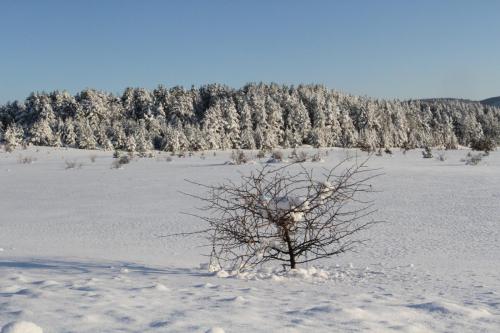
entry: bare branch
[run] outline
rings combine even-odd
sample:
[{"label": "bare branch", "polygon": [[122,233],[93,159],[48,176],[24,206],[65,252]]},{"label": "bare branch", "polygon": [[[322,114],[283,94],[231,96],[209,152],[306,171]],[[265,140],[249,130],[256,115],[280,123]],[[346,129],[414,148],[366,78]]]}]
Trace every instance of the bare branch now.
[{"label": "bare branch", "polygon": [[348,166],[343,167],[351,160],[347,159],[340,162],[331,169],[325,169],[318,175],[307,169],[301,164],[290,164],[273,169],[267,165],[247,175],[241,175],[241,184],[229,180],[217,185],[205,185],[189,180],[190,184],[196,185],[205,190],[205,194],[185,194],[205,204],[200,210],[203,215],[189,214],[209,223],[206,229],[194,232],[169,235],[165,237],[176,236],[206,235],[212,249],[211,264],[234,270],[240,270],[271,261],[285,262],[287,266],[293,269],[296,265],[317,260],[350,251],[364,241],[353,239],[354,235],[379,222],[367,219],[375,211],[372,200],[367,197],[374,191],[370,182],[381,174],[381,169],[371,169],[366,166],[368,159],[360,161],[356,160]]}]

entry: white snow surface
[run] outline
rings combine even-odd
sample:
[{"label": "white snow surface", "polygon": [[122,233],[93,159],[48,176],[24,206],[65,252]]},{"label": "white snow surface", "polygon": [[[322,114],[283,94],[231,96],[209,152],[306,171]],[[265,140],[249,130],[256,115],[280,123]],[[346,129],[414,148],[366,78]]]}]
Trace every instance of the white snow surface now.
[{"label": "white snow surface", "polygon": [[43,333],[43,331],[40,327],[30,322],[20,321],[18,322],[13,322],[9,323],[2,328],[1,333]]},{"label": "white snow surface", "polygon": [[[283,273],[278,265],[243,273],[221,271],[210,274],[206,256],[211,250],[200,246],[200,238],[162,238],[161,235],[198,230],[202,225],[200,221],[181,212],[192,212],[199,203],[179,192],[199,193],[199,189],[183,179],[213,184],[228,178],[236,181],[241,173],[247,173],[265,163],[266,158],[247,165],[230,165],[230,152],[205,153],[205,160],[198,155],[166,161],[166,153],[147,159],[136,159],[119,170],[111,168],[112,152],[103,152],[34,147],[0,154],[0,323],[3,332],[19,332],[11,329],[15,322],[48,332],[403,332],[500,332],[500,152],[494,151],[477,166],[469,166],[460,161],[468,150],[446,151],[447,160],[423,159],[419,150],[372,157],[368,164],[374,168],[382,168],[384,175],[374,180],[377,213],[373,218],[385,220],[360,235],[367,243],[356,251]],[[305,167],[320,168],[332,166],[349,154],[367,155],[355,150],[331,149],[321,163],[305,162]],[[18,156],[31,156],[37,158],[33,164],[18,164]],[[81,168],[65,170],[65,160],[83,163]],[[90,155],[98,156],[91,163]]]}]

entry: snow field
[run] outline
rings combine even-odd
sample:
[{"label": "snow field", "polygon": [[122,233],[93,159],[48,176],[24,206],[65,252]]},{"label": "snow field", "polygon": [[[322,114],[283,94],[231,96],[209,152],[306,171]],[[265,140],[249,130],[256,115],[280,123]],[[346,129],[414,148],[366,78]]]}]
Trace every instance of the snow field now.
[{"label": "snow field", "polygon": [[[500,154],[494,151],[477,166],[467,166],[460,160],[467,154],[465,150],[446,152],[447,161],[423,160],[419,150],[372,158],[368,166],[383,169],[384,175],[375,180],[377,214],[373,218],[386,220],[360,235],[369,241],[357,251],[287,273],[274,266],[243,273],[206,271],[207,249],[201,247],[199,238],[161,238],[166,234],[196,230],[201,222],[180,212],[191,212],[198,203],[179,193],[197,191],[184,178],[211,184],[227,178],[237,180],[239,172],[249,172],[267,159],[246,165],[228,165],[230,152],[207,153],[205,159],[195,156],[166,161],[167,153],[151,159],[138,159],[118,170],[111,169],[112,153],[46,148],[31,148],[10,153],[0,153],[0,275],[0,328],[13,333],[9,322],[33,322],[46,332],[310,332],[371,331],[376,332],[492,332],[500,330],[500,281],[498,270],[500,251]],[[321,163],[306,162],[307,166],[318,168],[332,166],[347,154],[343,149],[332,149]],[[19,155],[36,157],[33,164],[18,164]],[[65,160],[82,162],[82,168],[65,169]],[[97,155],[94,163],[89,155]]]}]

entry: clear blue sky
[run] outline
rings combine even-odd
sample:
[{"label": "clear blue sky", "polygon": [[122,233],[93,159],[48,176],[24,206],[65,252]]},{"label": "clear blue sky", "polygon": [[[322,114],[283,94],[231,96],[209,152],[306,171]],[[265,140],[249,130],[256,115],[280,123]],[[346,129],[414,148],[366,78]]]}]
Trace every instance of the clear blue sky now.
[{"label": "clear blue sky", "polygon": [[171,1],[79,0],[46,1],[0,0],[0,103],[25,97],[32,91],[65,89],[73,93],[88,87],[120,93],[127,86],[153,88],[159,84],[188,86],[217,82],[239,87],[248,82],[318,83],[350,93],[380,97],[414,98],[423,97],[460,97],[478,99],[500,95],[500,1],[420,0],[282,1],[276,0],[248,1]]}]

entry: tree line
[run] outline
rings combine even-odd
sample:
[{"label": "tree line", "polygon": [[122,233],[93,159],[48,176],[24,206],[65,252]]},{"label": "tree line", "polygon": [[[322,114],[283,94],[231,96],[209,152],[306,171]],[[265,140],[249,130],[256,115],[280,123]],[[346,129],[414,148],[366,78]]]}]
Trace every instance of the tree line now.
[{"label": "tree line", "polygon": [[179,86],[168,88],[160,86],[151,91],[141,88],[127,88],[121,96],[88,88],[72,96],[67,91],[34,92],[23,101],[8,102],[0,107],[0,142],[11,148],[24,144],[71,147],[85,149],[124,150],[134,152],[146,152],[151,150],[182,151],[237,149],[272,149],[276,147],[288,148],[308,144],[317,147],[358,147],[368,149],[383,147],[399,147],[412,148],[428,146],[439,146],[452,149],[460,145],[469,146],[474,140],[487,139],[500,143],[500,108],[462,100],[387,100],[352,95],[328,89],[321,85],[308,85],[290,86],[274,84],[252,83],[237,90],[217,83],[188,89]]}]

